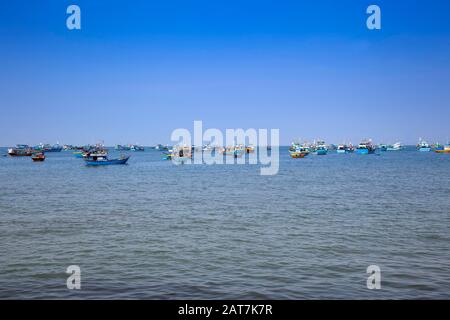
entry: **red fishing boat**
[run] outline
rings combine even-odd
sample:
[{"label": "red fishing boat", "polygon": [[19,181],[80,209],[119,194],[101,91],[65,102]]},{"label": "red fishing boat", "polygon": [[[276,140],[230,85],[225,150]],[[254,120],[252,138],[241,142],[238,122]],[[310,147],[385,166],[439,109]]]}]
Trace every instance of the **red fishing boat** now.
[{"label": "red fishing boat", "polygon": [[45,160],[46,157],[45,157],[44,153],[36,153],[31,157],[33,161],[37,162],[41,162]]}]

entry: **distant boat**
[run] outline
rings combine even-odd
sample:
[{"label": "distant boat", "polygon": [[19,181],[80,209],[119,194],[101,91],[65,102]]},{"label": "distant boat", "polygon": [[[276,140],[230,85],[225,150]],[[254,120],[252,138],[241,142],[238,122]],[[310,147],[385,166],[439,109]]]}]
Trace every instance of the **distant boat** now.
[{"label": "distant boat", "polygon": [[328,149],[324,141],[323,140],[319,140],[314,144],[313,149],[314,150],[313,152],[317,155],[325,155],[328,153]]},{"label": "distant boat", "polygon": [[375,152],[375,148],[372,144],[371,140],[365,140],[361,142],[356,149],[356,152],[359,154],[372,154]]},{"label": "distant boat", "polygon": [[309,154],[309,150],[305,146],[298,144],[293,144],[290,150],[289,151],[291,157],[294,158],[303,158]]},{"label": "distant boat", "polygon": [[387,151],[388,147],[386,144],[381,144],[378,146],[380,151]]},{"label": "distant boat", "polygon": [[387,151],[398,151],[402,150],[402,144],[399,142],[396,143],[392,145],[387,146],[386,152]]},{"label": "distant boat", "polygon": [[43,152],[61,152],[63,149],[63,147],[58,144],[58,143],[52,146],[50,144],[46,144],[40,143],[38,146],[34,147],[35,150]]},{"label": "distant boat", "polygon": [[192,145],[191,147],[187,146],[174,146],[174,147],[168,159],[178,163],[182,164],[191,160],[192,158]]},{"label": "distant boat", "polygon": [[17,147],[7,149],[8,155],[13,156],[31,156],[35,153],[38,152],[29,146],[24,144],[19,144],[15,146]]},{"label": "distant boat", "polygon": [[345,144],[341,144],[337,146],[336,151],[338,153],[347,153],[347,149],[348,149],[346,145]]},{"label": "distant boat", "polygon": [[160,144],[157,144],[154,149],[159,150],[167,151],[169,150],[169,146],[164,146]]},{"label": "distant boat", "polygon": [[145,147],[143,146],[135,145],[131,145],[130,150],[133,151],[145,151]]},{"label": "distant boat", "polygon": [[448,144],[447,144],[442,148],[444,149],[436,149],[435,152],[438,153],[450,153],[450,143]]},{"label": "distant boat", "polygon": [[131,147],[130,145],[116,145],[115,148],[116,150],[123,151],[128,151],[132,148]]},{"label": "distant boat", "polygon": [[99,155],[101,156],[95,155],[85,156],[84,160],[87,166],[91,166],[112,165],[121,165],[126,164],[128,160],[131,157],[127,156],[121,156],[120,158],[114,159],[109,159],[107,155]]},{"label": "distant boat", "polygon": [[431,148],[429,144],[424,140],[420,139],[418,145],[417,144],[417,149],[421,152],[427,152],[431,151]]},{"label": "distant boat", "polygon": [[46,157],[45,157],[44,153],[36,153],[31,156],[33,157],[31,157],[34,162],[40,162],[44,161]]}]

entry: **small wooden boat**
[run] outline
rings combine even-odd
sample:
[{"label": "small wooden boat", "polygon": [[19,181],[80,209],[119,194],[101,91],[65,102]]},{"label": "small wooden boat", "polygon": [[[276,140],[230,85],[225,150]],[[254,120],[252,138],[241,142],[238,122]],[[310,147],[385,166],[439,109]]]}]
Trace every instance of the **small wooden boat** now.
[{"label": "small wooden boat", "polygon": [[84,160],[87,166],[91,166],[112,165],[121,165],[126,164],[128,160],[131,157],[127,156],[121,156],[120,158],[114,159],[109,159],[108,156],[104,155],[95,155],[91,156],[88,156],[84,158]]},{"label": "small wooden boat", "polygon": [[294,151],[295,152],[290,152],[290,156],[293,158],[303,158],[309,153],[306,153]]},{"label": "small wooden boat", "polygon": [[292,151],[290,148],[289,152],[291,157],[294,158],[303,158],[309,154],[309,149],[304,146],[300,145],[296,145],[293,149]]},{"label": "small wooden boat", "polygon": [[44,161],[46,157],[45,157],[44,153],[37,153],[35,154],[31,157],[34,162],[40,162]]}]

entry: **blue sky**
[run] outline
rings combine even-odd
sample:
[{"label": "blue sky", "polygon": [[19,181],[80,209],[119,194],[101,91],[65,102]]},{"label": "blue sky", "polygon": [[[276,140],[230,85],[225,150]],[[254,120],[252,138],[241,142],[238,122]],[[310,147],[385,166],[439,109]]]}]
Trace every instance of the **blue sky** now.
[{"label": "blue sky", "polygon": [[[203,120],[205,128],[280,128],[281,143],[286,144],[296,138],[324,138],[327,142],[358,141],[369,136],[376,142],[393,142],[416,143],[419,137],[442,142],[450,138],[448,123],[450,116],[450,42],[449,1],[323,1],[194,1],[116,1],[56,0],[51,1],[1,1],[0,9],[0,146],[21,143],[35,144],[40,142],[76,144],[94,143],[103,140],[108,145],[120,143],[168,143],[173,128],[192,128],[193,120]],[[382,14],[382,30],[373,32],[366,28],[366,7],[371,4],[380,5]],[[71,31],[66,28],[66,9],[72,3],[81,7],[82,29]]]}]

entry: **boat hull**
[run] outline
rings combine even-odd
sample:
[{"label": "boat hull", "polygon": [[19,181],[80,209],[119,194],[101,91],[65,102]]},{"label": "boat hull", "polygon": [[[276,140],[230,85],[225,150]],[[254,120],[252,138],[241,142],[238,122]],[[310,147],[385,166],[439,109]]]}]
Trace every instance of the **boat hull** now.
[{"label": "boat hull", "polygon": [[419,151],[422,152],[427,152],[431,151],[431,148],[427,147],[423,147],[419,148]]},{"label": "boat hull", "polygon": [[303,158],[309,153],[293,152],[289,155],[293,158]]},{"label": "boat hull", "polygon": [[356,149],[356,153],[361,154],[373,154],[375,150],[371,150],[363,148],[359,149]]},{"label": "boat hull", "polygon": [[128,156],[127,158],[121,159],[115,159],[99,161],[93,160],[89,160],[85,159],[85,162],[87,166],[95,166],[114,165],[122,165],[126,164],[129,158]]},{"label": "boat hull", "polygon": [[326,155],[327,154],[327,150],[316,150],[315,153],[317,155]]},{"label": "boat hull", "polygon": [[337,149],[336,152],[342,154],[346,153],[346,150],[341,149]]}]

